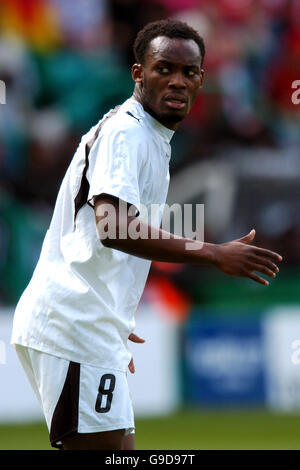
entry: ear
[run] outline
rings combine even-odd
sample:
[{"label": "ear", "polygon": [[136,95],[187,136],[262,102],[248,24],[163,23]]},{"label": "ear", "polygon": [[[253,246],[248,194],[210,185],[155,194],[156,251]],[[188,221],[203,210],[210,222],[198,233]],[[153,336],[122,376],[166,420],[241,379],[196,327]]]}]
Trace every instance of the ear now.
[{"label": "ear", "polygon": [[204,69],[201,69],[200,76],[200,88],[202,87],[204,79]]},{"label": "ear", "polygon": [[132,79],[133,79],[135,83],[139,83],[142,84],[144,79],[144,73],[143,66],[140,64],[134,64],[132,67],[131,71]]}]

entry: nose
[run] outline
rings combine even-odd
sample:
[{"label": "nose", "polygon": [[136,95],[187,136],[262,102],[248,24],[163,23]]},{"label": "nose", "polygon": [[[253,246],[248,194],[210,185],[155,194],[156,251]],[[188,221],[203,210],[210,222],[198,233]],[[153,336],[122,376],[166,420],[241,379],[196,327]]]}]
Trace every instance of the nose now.
[{"label": "nose", "polygon": [[169,81],[169,87],[179,89],[186,88],[185,78],[182,73],[178,72],[177,73],[173,73]]}]

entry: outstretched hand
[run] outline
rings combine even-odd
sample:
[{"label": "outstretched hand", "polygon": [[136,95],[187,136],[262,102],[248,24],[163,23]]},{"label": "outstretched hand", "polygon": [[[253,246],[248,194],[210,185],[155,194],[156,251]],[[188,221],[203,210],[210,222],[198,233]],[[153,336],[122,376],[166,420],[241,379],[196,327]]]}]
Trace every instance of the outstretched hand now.
[{"label": "outstretched hand", "polygon": [[[131,333],[128,338],[131,341],[137,343],[144,343],[145,341],[145,339],[140,338],[140,337],[133,333]],[[128,366],[129,371],[133,374],[135,372],[135,368],[133,358],[131,358],[131,360]]]},{"label": "outstretched hand", "polygon": [[274,263],[282,261],[282,257],[278,254],[269,250],[250,245],[254,239],[256,233],[254,229],[245,236],[239,239],[229,242],[217,245],[215,264],[221,271],[232,276],[247,277],[263,285],[269,285],[269,282],[253,271],[256,271],[266,275],[274,279],[279,270],[278,266]]}]

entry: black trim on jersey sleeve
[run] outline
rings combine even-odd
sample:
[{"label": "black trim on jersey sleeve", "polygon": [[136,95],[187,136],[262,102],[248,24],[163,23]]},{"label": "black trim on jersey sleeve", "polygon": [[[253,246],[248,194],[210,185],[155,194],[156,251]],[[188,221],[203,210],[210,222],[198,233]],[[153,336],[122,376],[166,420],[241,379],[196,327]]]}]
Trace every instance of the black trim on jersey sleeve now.
[{"label": "black trim on jersey sleeve", "polygon": [[75,208],[74,217],[74,228],[75,226],[76,218],[79,211],[82,207],[86,204],[93,208],[93,205],[88,201],[88,197],[90,185],[86,175],[89,167],[89,155],[92,147],[97,139],[103,124],[105,121],[116,113],[121,106],[117,106],[106,115],[100,122],[93,137],[86,143],[85,148],[85,164],[84,169],[82,175],[81,181],[77,195],[74,201]]}]

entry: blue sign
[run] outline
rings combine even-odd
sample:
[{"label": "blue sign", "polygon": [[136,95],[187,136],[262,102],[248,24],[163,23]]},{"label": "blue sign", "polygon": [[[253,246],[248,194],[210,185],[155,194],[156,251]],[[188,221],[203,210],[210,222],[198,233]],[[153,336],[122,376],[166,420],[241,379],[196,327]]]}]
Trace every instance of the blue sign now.
[{"label": "blue sign", "polygon": [[185,387],[185,394],[188,401],[195,404],[212,405],[242,405],[253,404],[260,405],[264,404],[265,394],[264,359],[263,335],[259,317],[244,318],[242,316],[227,318],[221,317],[192,319],[188,322],[185,332],[185,370],[186,374]]}]

